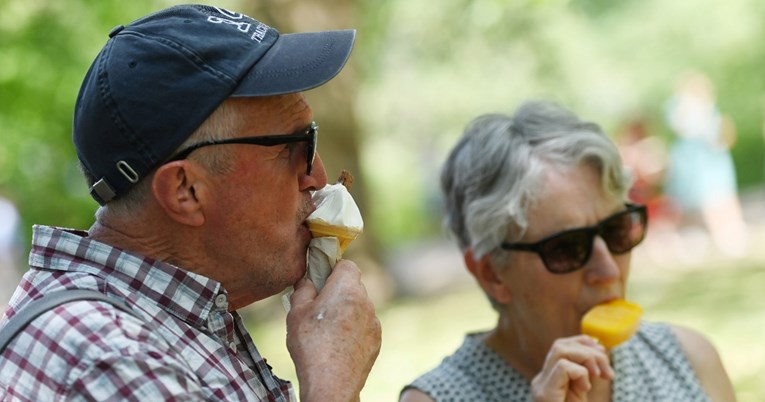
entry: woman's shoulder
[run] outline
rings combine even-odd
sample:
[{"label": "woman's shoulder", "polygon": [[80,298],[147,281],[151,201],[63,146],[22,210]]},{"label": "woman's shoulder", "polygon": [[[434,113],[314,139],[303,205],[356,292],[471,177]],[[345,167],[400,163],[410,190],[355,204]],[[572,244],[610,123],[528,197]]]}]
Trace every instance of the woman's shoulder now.
[{"label": "woman's shoulder", "polygon": [[699,381],[710,399],[714,401],[720,400],[731,401],[735,400],[734,390],[730,380],[726,372],[719,354],[716,348],[710,340],[703,334],[693,329],[681,326],[671,325],[672,332],[678,341],[691,366],[699,379]]},{"label": "woman's shoulder", "polygon": [[623,346],[615,349],[616,365],[617,372],[623,370],[631,373],[627,377],[641,380],[632,385],[640,388],[639,382],[653,382],[656,389],[684,384],[683,390],[697,389],[689,394],[689,398],[695,400],[697,394],[705,394],[713,401],[735,401],[732,385],[723,367],[719,354],[710,340],[703,334],[695,330],[681,326],[663,323],[642,322],[637,335]]},{"label": "woman's shoulder", "polygon": [[463,343],[453,354],[445,358],[439,365],[420,376],[403,390],[407,398],[401,401],[438,401],[448,397],[455,398],[450,400],[471,401],[501,400],[503,401],[526,400],[529,392],[528,382],[524,379],[508,364],[481,341],[479,334],[468,334]]},{"label": "woman's shoulder", "polygon": [[461,346],[453,353],[445,358],[435,367],[416,378],[406,389],[418,389],[430,395],[436,392],[449,392],[454,388],[469,389],[475,386],[474,382],[471,378],[475,375],[472,372],[485,364],[481,356],[486,348],[482,343],[475,335],[468,334],[465,338]]}]

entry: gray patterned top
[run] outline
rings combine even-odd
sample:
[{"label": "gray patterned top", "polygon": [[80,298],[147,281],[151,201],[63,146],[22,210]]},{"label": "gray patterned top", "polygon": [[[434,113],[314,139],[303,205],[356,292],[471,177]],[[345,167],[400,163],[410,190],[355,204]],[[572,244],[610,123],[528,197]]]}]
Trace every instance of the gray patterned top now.
[{"label": "gray patterned top", "polygon": [[[612,388],[612,401],[619,402],[672,401],[709,401],[670,327],[665,324],[643,322],[636,336],[612,350],[611,362],[616,375]],[[495,401],[499,402],[530,401],[530,384],[510,365],[478,339],[478,334],[469,334],[459,349],[452,355],[445,358],[439,366],[419,377],[403,389],[414,388],[427,394],[437,402],[448,402]]]}]

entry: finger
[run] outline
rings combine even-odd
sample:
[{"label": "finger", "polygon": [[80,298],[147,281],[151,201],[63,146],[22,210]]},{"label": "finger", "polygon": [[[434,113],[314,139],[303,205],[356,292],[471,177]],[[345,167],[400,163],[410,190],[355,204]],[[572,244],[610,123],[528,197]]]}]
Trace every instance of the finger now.
[{"label": "finger", "polygon": [[607,353],[608,349],[603,345],[595,338],[588,335],[577,335],[577,336],[570,338],[574,341],[581,344],[586,346],[595,348]]},{"label": "finger", "polygon": [[601,367],[597,360],[588,359],[581,363],[585,366],[589,373],[592,377],[600,377],[602,372]]},{"label": "finger", "polygon": [[304,277],[294,285],[294,291],[290,298],[290,304],[294,307],[306,304],[312,302],[317,296],[317,291],[314,284],[310,281],[305,278]]},{"label": "finger", "polygon": [[325,288],[329,287],[333,292],[338,291],[338,287],[344,289],[360,287],[364,289],[361,279],[361,273],[356,264],[349,260],[340,260],[335,266],[326,281]]},{"label": "finger", "polygon": [[590,390],[592,386],[588,372],[588,370],[580,365],[567,360],[562,360],[559,362],[560,370],[564,371],[564,375],[568,384],[569,391],[573,394],[574,398],[568,398],[566,399],[586,401],[587,399],[587,394]]},{"label": "finger", "polygon": [[594,371],[599,372],[600,377],[611,381],[614,378],[615,374],[610,364],[609,354],[608,349],[595,338],[585,335],[581,335],[577,337],[576,341],[582,344],[596,349],[602,352],[606,359],[596,359],[597,365],[597,369]]},{"label": "finger", "polygon": [[601,378],[608,380],[613,380],[615,377],[615,372],[610,364],[610,361],[606,361],[605,363],[601,363],[600,367],[601,371]]},{"label": "finger", "polygon": [[342,259],[344,260],[339,260],[333,269],[331,276],[336,274],[338,278],[341,277],[347,277],[353,279],[360,280],[360,270],[353,261]]},{"label": "finger", "polygon": [[600,348],[586,346],[576,342],[568,342],[561,340],[557,340],[553,345],[548,353],[548,358],[552,361],[563,359],[568,359],[580,364],[584,364],[587,360],[594,359],[608,363],[608,354]]},{"label": "finger", "polygon": [[553,364],[560,360],[568,360],[585,367],[591,376],[609,379],[613,378],[613,371],[610,365],[610,361],[606,350],[598,345],[588,337],[578,336],[573,337],[563,338],[555,341],[548,355],[546,362]]},{"label": "finger", "polygon": [[578,335],[571,338],[573,340],[584,345],[590,346],[596,348],[606,350],[606,347],[596,338],[594,338],[588,335]]},{"label": "finger", "polygon": [[537,401],[554,401],[581,402],[587,400],[587,394],[591,388],[591,384],[588,371],[585,367],[567,360],[559,360],[550,368],[541,372],[532,379],[531,386],[532,400]]}]

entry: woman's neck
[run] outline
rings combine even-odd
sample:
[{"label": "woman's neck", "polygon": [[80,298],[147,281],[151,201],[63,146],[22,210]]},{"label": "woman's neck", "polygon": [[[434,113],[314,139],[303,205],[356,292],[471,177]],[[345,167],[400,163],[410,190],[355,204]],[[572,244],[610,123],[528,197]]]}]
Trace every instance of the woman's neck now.
[{"label": "woman's neck", "polygon": [[512,322],[501,314],[498,320],[497,326],[491,331],[485,334],[483,341],[486,345],[506,361],[527,380],[531,381],[536,374],[542,369],[550,345],[544,344],[543,336],[528,336],[529,331],[524,330],[522,324]]},{"label": "woman's neck", "polygon": [[[522,323],[512,322],[501,314],[497,324],[494,329],[483,335],[482,340],[484,344],[496,353],[519,373],[522,377],[531,382],[536,375],[541,372],[552,342],[547,340],[545,336],[528,335],[535,332],[523,327]],[[588,394],[588,401],[611,401],[611,382],[600,378],[591,378],[592,388]]]}]

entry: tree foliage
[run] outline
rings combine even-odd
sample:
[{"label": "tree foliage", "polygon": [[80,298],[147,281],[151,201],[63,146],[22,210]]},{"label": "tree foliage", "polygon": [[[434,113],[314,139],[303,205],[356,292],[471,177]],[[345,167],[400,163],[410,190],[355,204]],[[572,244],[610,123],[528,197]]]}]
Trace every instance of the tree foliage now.
[{"label": "tree foliage", "polygon": [[[437,232],[440,217],[437,175],[445,154],[468,120],[485,112],[509,112],[523,99],[531,97],[555,98],[614,132],[627,117],[641,113],[654,120],[658,135],[670,138],[663,123],[663,106],[679,73],[690,66],[707,72],[717,86],[721,109],[733,117],[740,137],[733,151],[742,187],[761,184],[763,171],[762,119],[765,57],[764,39],[765,3],[758,0],[680,0],[674,1],[650,0],[443,0],[333,1],[317,10],[318,3],[289,0],[253,3],[233,0],[213,2],[217,5],[245,11],[299,28],[334,29],[357,20],[359,31],[349,83],[334,88],[351,96],[333,95],[316,111],[326,116],[339,111],[355,123],[343,125],[331,119],[322,127],[348,135],[357,127],[361,137],[345,137],[349,146],[331,160],[346,158],[354,167],[357,140],[361,149],[359,177],[370,193],[362,202],[369,205],[368,227],[392,244]],[[112,27],[180,1],[4,0],[0,23],[0,193],[18,202],[28,235],[31,222],[87,228],[96,205],[87,194],[71,142],[72,107],[84,73]]]},{"label": "tree foliage", "polygon": [[[664,108],[679,75],[689,68],[704,71],[716,85],[720,109],[731,116],[738,129],[738,141],[733,151],[741,188],[761,184],[763,172],[763,127],[765,49],[760,45],[765,37],[765,3],[755,0],[736,0],[724,2],[713,0],[630,0],[618,2],[595,0],[442,0],[436,4],[422,0],[394,0],[382,2],[365,0],[362,14],[367,34],[365,43],[360,48],[363,78],[359,101],[360,118],[367,128],[363,161],[367,163],[365,171],[374,176],[375,223],[386,231],[389,244],[406,241],[438,231],[439,208],[438,171],[446,153],[467,122],[478,115],[491,112],[509,113],[525,98],[545,98],[560,101],[585,118],[598,122],[614,136],[626,121],[638,115],[648,118],[657,135],[668,141],[672,140],[664,120]],[[397,161],[380,170],[381,160]]]},{"label": "tree foliage", "polygon": [[31,231],[31,223],[48,224],[67,227],[88,228],[97,204],[89,197],[71,141],[71,131],[74,102],[81,82],[89,65],[106,40],[109,30],[119,24],[125,24],[142,15],[165,5],[167,2],[142,0],[129,2],[69,0],[64,2],[49,0],[36,1],[6,0],[0,18],[0,124],[3,133],[0,145],[0,194],[14,201],[20,209],[27,237]]}]

